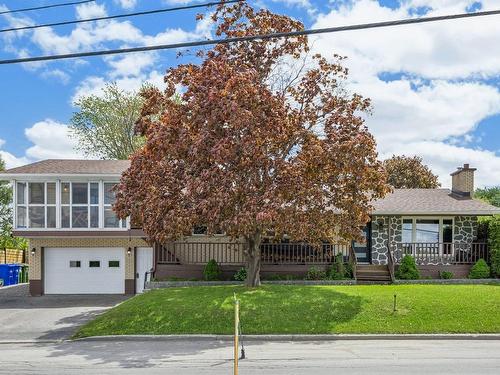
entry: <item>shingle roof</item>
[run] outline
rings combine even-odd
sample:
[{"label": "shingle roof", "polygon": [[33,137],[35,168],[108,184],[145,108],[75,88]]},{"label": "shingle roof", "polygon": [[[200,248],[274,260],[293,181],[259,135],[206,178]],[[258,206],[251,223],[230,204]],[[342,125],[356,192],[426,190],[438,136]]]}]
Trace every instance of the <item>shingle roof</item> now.
[{"label": "shingle roof", "polygon": [[374,203],[374,215],[394,214],[405,215],[414,215],[418,214],[425,215],[439,214],[480,215],[500,214],[500,208],[495,207],[482,201],[474,199],[465,199],[454,196],[449,189],[395,189],[393,193],[388,194],[384,199],[379,200]]},{"label": "shingle roof", "polygon": [[8,175],[15,174],[23,175],[28,174],[58,174],[65,175],[78,174],[115,175],[121,175],[130,165],[130,160],[72,160],[48,159],[23,166],[10,169],[0,173],[0,175],[4,174]]},{"label": "shingle roof", "polygon": [[[500,214],[500,209],[481,201],[473,199],[464,199],[452,195],[450,189],[395,189],[393,193],[388,194],[385,198],[374,202],[374,208],[373,215],[434,215],[442,214],[459,215],[481,215]],[[71,160],[49,159],[19,167],[10,169],[0,173],[0,177],[10,175],[121,175],[130,165],[130,161],[126,160]]]}]

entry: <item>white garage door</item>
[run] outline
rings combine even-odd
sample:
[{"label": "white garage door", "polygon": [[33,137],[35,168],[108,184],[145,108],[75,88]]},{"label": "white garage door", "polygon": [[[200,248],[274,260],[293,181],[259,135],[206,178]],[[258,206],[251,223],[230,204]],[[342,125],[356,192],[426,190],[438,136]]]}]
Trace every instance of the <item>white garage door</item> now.
[{"label": "white garage door", "polygon": [[125,267],[125,248],[44,248],[44,290],[45,294],[124,294]]}]

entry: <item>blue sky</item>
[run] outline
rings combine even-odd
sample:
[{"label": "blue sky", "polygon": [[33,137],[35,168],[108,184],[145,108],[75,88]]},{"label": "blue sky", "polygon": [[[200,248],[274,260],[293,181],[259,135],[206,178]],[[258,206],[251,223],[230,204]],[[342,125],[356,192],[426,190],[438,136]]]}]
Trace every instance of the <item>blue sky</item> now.
[{"label": "blue sky", "polygon": [[[500,16],[471,20],[325,35],[311,39],[312,48],[328,57],[336,52],[348,57],[346,64],[350,70],[349,88],[373,99],[373,114],[366,121],[377,140],[381,159],[396,154],[421,155],[439,176],[444,186],[449,186],[449,174],[458,165],[469,163],[478,168],[477,181],[479,186],[500,184],[500,50],[491,47],[500,44]],[[182,62],[173,53],[165,51],[103,58],[92,58],[33,64],[0,66],[0,111],[0,153],[10,167],[45,158],[69,158],[81,156],[73,149],[74,141],[68,137],[67,125],[75,108],[72,103],[79,95],[98,94],[104,83],[114,81],[123,89],[134,90],[145,80],[161,85],[163,73],[168,67]],[[75,25],[18,33],[0,33],[0,59],[184,41],[202,39],[211,35],[209,23],[196,24],[195,15],[202,10],[191,10],[115,21]],[[472,1],[468,0],[254,0],[249,3],[300,19],[309,27],[321,27],[498,8],[499,0]],[[196,2],[188,0],[97,0],[94,4],[0,16],[0,28],[149,9]],[[0,0],[0,10],[33,6],[33,0]],[[39,0],[37,4],[53,4],[59,0]]]}]

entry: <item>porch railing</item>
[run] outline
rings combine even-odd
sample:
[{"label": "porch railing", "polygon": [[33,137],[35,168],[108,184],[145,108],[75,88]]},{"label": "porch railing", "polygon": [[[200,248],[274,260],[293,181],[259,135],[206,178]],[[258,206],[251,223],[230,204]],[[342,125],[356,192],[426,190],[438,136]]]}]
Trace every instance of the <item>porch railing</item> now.
[{"label": "porch railing", "polygon": [[487,243],[473,243],[469,244],[465,243],[397,243],[393,245],[394,253],[394,263],[399,264],[405,255],[411,255],[417,264],[472,264],[476,262],[480,259],[489,260],[489,253]]},{"label": "porch railing", "polygon": [[387,257],[387,263],[390,276],[392,282],[396,281],[395,280],[395,262],[396,262],[394,257],[393,250],[392,250],[390,245],[388,245],[387,248],[388,252]]},{"label": "porch railing", "polygon": [[[231,265],[243,265],[245,261],[244,256],[245,244],[232,242],[174,242],[163,246],[158,247],[157,256],[157,260],[158,264],[205,264],[213,258],[220,264]],[[284,265],[315,265],[332,264],[337,254],[342,254],[345,260],[349,257],[349,250],[350,246],[346,244],[327,244],[315,245],[304,243],[265,243],[261,245],[261,260],[262,264]]]}]

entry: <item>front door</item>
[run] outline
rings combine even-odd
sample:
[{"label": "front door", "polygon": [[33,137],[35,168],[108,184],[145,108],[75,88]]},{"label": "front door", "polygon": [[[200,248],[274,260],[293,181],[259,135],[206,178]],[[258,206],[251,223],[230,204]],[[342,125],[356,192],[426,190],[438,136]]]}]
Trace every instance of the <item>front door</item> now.
[{"label": "front door", "polygon": [[136,293],[143,293],[146,277],[147,274],[150,278],[150,272],[153,267],[153,248],[145,247],[137,247],[136,264]]},{"label": "front door", "polygon": [[368,223],[363,229],[363,233],[364,241],[360,242],[353,242],[353,246],[356,257],[358,263],[370,263],[370,226]]}]

